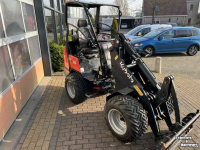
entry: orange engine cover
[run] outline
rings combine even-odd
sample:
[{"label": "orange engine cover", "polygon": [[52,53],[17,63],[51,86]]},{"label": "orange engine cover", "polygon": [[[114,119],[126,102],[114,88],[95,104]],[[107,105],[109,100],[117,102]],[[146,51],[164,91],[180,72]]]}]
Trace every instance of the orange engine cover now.
[{"label": "orange engine cover", "polygon": [[69,54],[69,60],[71,68],[77,70],[79,72],[81,72],[80,69],[79,61],[78,58],[73,56]]}]

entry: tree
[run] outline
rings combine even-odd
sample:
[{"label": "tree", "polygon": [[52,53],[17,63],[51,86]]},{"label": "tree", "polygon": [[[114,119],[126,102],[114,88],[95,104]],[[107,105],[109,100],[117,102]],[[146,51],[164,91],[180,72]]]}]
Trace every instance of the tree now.
[{"label": "tree", "polygon": [[[116,17],[113,18],[113,21],[111,27],[113,27],[111,28],[111,33],[112,35],[116,35],[116,31],[118,31],[118,22],[117,22]],[[112,28],[114,28],[115,30],[112,29]],[[115,31],[115,30],[117,30]]]},{"label": "tree", "polygon": [[200,13],[198,13],[197,16],[196,23],[196,27],[199,28],[200,26]]},{"label": "tree", "polygon": [[[113,3],[116,5],[120,6],[120,10],[121,10],[123,16],[130,16],[129,9],[128,1],[126,0],[115,0]],[[117,11],[119,10],[114,7],[110,7],[109,14],[112,15],[118,15],[119,12]]]}]

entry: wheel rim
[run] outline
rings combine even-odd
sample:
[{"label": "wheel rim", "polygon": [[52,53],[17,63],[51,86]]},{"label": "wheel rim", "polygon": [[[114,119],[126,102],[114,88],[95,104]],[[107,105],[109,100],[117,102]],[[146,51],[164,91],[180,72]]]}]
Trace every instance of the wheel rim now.
[{"label": "wheel rim", "polygon": [[68,81],[67,84],[67,89],[68,93],[71,98],[75,98],[75,90],[74,86],[71,81]]},{"label": "wheel rim", "polygon": [[115,132],[120,135],[124,135],[126,133],[127,129],[127,125],[123,116],[119,111],[115,109],[111,109],[108,114],[108,118],[110,125]]},{"label": "wheel rim", "polygon": [[145,50],[149,52],[148,56],[151,56],[153,53],[153,49],[151,47],[147,47],[149,48],[145,48],[147,49]]},{"label": "wheel rim", "polygon": [[196,46],[192,46],[191,48],[190,46],[189,53],[191,55],[195,55],[197,52],[198,51]]}]

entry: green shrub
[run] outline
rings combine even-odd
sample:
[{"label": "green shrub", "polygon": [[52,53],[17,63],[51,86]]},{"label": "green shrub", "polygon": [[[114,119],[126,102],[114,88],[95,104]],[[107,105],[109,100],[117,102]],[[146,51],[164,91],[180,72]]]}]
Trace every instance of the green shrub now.
[{"label": "green shrub", "polygon": [[[61,39],[60,34],[58,37],[59,45],[61,45],[65,46],[66,45],[65,42],[65,38]],[[63,37],[65,37],[64,34]]]},{"label": "green shrub", "polygon": [[50,41],[49,44],[51,56],[52,67],[54,71],[63,71],[64,63],[63,47],[63,45],[59,45],[55,43],[52,41]]},{"label": "green shrub", "polygon": [[[114,28],[115,30],[111,29],[111,33],[112,35],[116,35],[116,31],[118,31],[118,22],[117,22],[116,17],[113,18],[113,21],[111,27]],[[115,31],[115,30],[117,30]]]}]

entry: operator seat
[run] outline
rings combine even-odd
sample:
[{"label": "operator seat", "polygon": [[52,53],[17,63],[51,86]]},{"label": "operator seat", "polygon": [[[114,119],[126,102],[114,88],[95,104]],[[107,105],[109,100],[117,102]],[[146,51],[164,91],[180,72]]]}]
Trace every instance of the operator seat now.
[{"label": "operator seat", "polygon": [[78,40],[79,42],[78,44],[79,48],[78,52],[79,51],[81,50],[84,54],[98,54],[99,52],[99,50],[95,47],[92,46],[90,40],[94,39],[93,38],[92,35],[90,31],[87,27],[88,23],[87,25],[87,20],[85,19],[79,19],[78,21],[78,25],[77,25],[79,28],[80,31],[82,31],[77,33],[79,38]]}]

